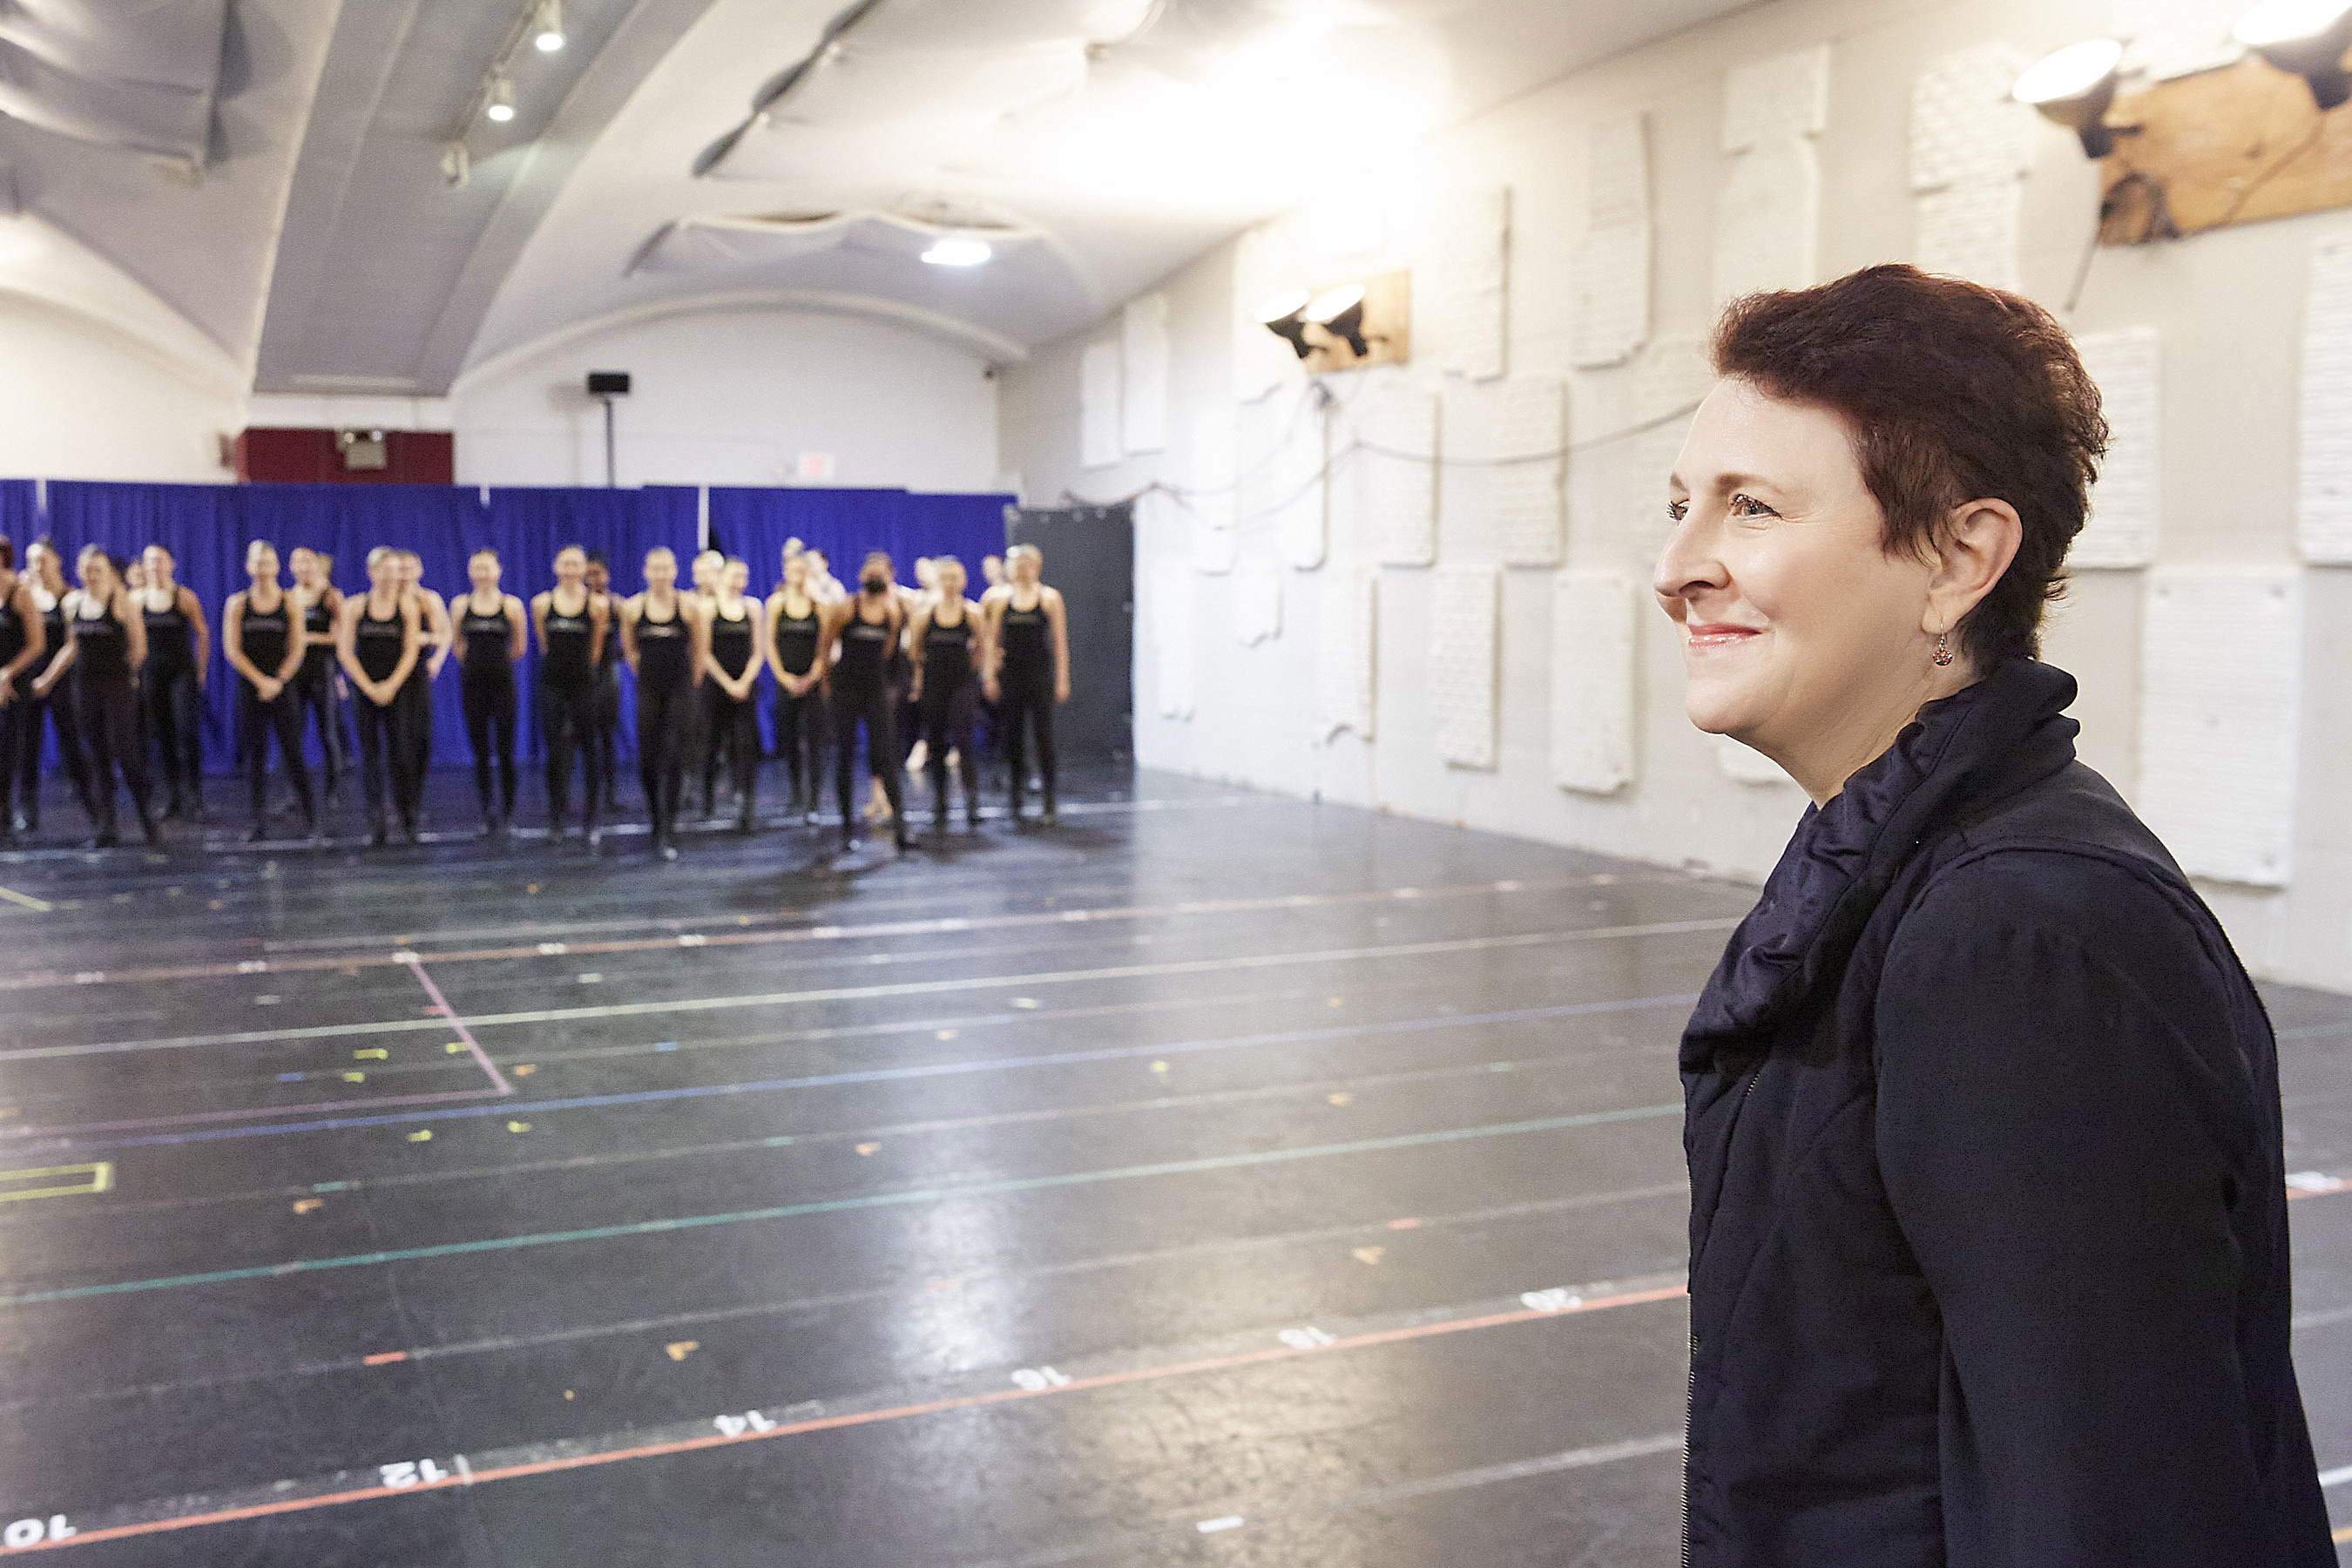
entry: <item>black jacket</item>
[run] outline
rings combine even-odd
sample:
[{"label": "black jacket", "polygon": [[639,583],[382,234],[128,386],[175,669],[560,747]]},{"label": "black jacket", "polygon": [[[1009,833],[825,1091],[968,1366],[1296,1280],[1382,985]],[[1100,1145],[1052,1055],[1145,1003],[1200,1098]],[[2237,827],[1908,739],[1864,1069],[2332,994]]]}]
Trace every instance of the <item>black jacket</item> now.
[{"label": "black jacket", "polygon": [[2220,928],[2159,843],[2098,775],[2074,760],[2072,678],[2021,658],[1936,704],[1824,808],[1809,811],[1699,1001],[1681,1047],[1692,1191],[1688,1561],[1701,1568],[2333,1568],[2336,1562],[2290,1355],[2288,1248],[2274,1041],[2258,998]]}]

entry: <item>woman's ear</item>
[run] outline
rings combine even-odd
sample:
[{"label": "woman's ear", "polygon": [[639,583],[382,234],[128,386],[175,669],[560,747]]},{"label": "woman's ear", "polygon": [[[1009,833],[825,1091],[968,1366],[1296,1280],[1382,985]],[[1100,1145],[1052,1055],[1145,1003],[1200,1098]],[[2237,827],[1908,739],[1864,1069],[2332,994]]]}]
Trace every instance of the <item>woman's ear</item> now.
[{"label": "woman's ear", "polygon": [[2015,557],[2022,540],[2021,520],[2011,502],[1990,498],[1969,500],[1949,510],[1937,528],[1932,544],[1936,566],[1930,577],[1923,630],[1933,636],[1956,627],[1998,584]]}]

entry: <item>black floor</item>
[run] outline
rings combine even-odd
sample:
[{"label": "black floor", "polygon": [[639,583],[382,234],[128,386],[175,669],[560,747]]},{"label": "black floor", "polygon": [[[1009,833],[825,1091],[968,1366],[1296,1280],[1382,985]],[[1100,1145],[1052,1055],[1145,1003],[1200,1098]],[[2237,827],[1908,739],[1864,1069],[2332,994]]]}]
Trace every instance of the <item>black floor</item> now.
[{"label": "black floor", "polygon": [[[7,1547],[58,1533],[90,1563],[625,1565],[1255,1564],[1275,1568],[1668,1564],[1676,1558],[1684,1211],[1673,1038],[1748,889],[1523,842],[1160,777],[1103,774],[1074,789],[1053,829],[1006,824],[839,858],[816,828],[691,835],[677,865],[651,862],[645,840],[470,842],[464,780],[436,781],[440,841],[391,851],[233,849],[234,828],[175,829],[166,850],[0,854],[0,1521]],[[2352,999],[2274,988],[2295,1171],[2302,1369],[2323,1467],[2352,1466]],[[2339,1523],[2352,1523],[2351,1477],[2329,1491]]]}]

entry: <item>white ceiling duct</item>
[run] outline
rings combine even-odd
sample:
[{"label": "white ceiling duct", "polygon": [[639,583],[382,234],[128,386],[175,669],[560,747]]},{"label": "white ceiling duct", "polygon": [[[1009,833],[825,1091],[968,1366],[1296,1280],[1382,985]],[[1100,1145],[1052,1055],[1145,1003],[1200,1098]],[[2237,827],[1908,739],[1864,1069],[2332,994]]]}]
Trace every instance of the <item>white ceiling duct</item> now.
[{"label": "white ceiling duct", "polygon": [[1001,257],[1036,243],[1040,235],[1028,226],[982,218],[963,220],[884,209],[764,215],[698,215],[665,226],[643,247],[628,268],[631,273],[698,272],[774,265],[840,248],[919,259],[937,240],[946,237],[983,238]]},{"label": "white ceiling duct", "polygon": [[200,163],[205,158],[222,54],[227,0],[0,0],[0,114],[74,139]]}]

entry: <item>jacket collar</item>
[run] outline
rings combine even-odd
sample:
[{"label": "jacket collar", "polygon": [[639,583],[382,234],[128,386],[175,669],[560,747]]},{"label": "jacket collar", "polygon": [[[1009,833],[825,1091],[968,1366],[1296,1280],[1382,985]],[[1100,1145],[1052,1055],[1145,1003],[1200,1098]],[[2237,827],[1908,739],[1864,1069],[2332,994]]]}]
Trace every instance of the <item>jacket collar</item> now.
[{"label": "jacket collar", "polygon": [[1874,910],[1904,868],[1928,842],[1984,806],[2052,775],[2073,762],[2078,724],[2063,715],[2078,690],[2072,677],[2052,666],[2013,658],[1963,691],[1924,706],[1887,752],[1858,772],[1825,807],[1809,807],[1754,909],[1735,931],[1684,1033],[1679,1060],[1685,1071],[1706,1070],[1727,1047],[1748,1057],[1761,1051],[1765,1035],[1803,1004],[1822,983],[1838,975]]}]

